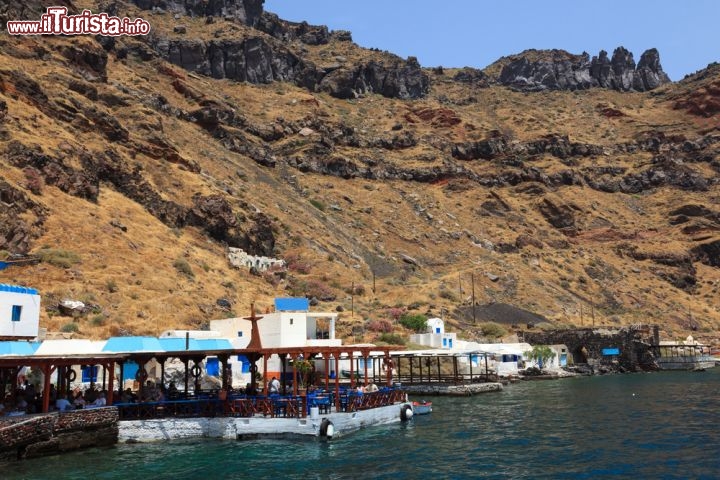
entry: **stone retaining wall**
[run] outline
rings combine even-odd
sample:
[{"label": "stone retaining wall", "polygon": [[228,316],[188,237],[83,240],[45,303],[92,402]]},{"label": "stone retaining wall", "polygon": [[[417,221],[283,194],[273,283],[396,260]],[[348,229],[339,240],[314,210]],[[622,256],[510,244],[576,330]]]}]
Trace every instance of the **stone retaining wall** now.
[{"label": "stone retaining wall", "polygon": [[489,392],[500,391],[504,388],[501,383],[489,382],[487,383],[469,384],[459,385],[437,384],[407,385],[403,385],[403,389],[410,394],[417,394],[442,396],[469,396]]},{"label": "stone retaining wall", "polygon": [[29,458],[85,448],[93,446],[102,446],[116,444],[118,436],[118,410],[113,407],[65,412],[57,412],[29,416],[7,417],[0,419],[0,462],[16,459]]},{"label": "stone retaining wall", "polygon": [[[626,371],[657,370],[657,365],[651,350],[652,344],[657,343],[657,339],[653,338],[654,330],[649,325],[634,325],[625,327],[607,327],[566,329],[523,333],[523,340],[533,345],[552,345],[563,344],[567,346],[574,364],[585,364],[598,365],[616,362],[621,369]],[[619,356],[607,357],[602,355],[602,350],[606,348],[618,348],[620,352]]]}]

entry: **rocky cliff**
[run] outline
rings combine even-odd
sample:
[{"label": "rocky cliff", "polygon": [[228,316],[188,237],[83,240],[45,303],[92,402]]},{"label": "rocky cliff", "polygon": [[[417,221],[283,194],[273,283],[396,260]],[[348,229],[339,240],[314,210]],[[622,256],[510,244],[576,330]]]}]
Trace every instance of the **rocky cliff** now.
[{"label": "rocky cliff", "polygon": [[167,11],[184,15],[209,17],[214,16],[232,19],[250,26],[255,26],[259,22],[263,12],[263,8],[264,0],[132,0],[132,2],[142,9],[147,10],[156,10]]},{"label": "rocky cliff", "polygon": [[[147,2],[102,4],[112,14],[147,17],[154,29],[149,38],[42,37],[0,38],[0,257],[28,254],[39,260],[2,270],[2,282],[32,285],[43,293],[42,326],[52,331],[64,329],[89,337],[150,333],[178,327],[203,328],[210,319],[245,313],[251,300],[264,310],[274,296],[307,296],[323,310],[355,310],[339,322],[339,334],[375,342],[384,333],[406,333],[396,320],[404,312],[438,314],[471,309],[470,283],[474,283],[477,304],[508,304],[541,316],[554,325],[577,325],[592,310],[599,324],[629,325],[650,317],[678,335],[691,328],[708,335],[720,324],[720,311],[716,308],[720,213],[717,208],[720,147],[717,65],[648,94],[648,90],[666,82],[656,51],[648,51],[636,65],[625,49],[592,58],[560,51],[532,51],[503,59],[488,69],[422,68],[416,60],[357,46],[348,32],[286,21],[262,10],[262,2]],[[227,262],[228,247],[285,259],[286,271],[240,271]],[[87,301],[93,312],[71,320],[56,306],[66,298]],[[446,316],[449,327],[468,336],[484,335],[465,315]]]},{"label": "rocky cliff", "polygon": [[595,87],[601,87],[621,91],[648,91],[670,82],[668,76],[664,73],[660,64],[659,52],[655,49],[645,50],[636,66],[632,53],[622,47],[618,47],[613,53],[612,58],[608,58],[607,52],[603,50],[591,59],[589,54],[574,55],[560,50],[524,52],[513,57],[503,67],[498,80],[502,84],[523,91],[564,90],[580,90]]}]

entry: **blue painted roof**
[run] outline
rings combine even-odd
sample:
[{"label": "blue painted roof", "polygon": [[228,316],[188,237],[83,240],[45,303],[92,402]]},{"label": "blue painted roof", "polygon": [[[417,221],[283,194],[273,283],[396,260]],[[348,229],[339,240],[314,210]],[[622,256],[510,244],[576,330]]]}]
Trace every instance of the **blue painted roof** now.
[{"label": "blue painted roof", "polygon": [[[159,341],[164,351],[186,351],[186,342],[185,338],[160,338]],[[197,339],[189,338],[189,346],[188,350],[195,351],[200,349],[197,343]]]},{"label": "blue painted roof", "polygon": [[0,284],[0,291],[15,293],[20,293],[27,294],[38,295],[38,291],[35,289],[27,287],[11,285],[7,284]]},{"label": "blue painted roof", "polygon": [[309,311],[309,300],[306,298],[275,298],[274,302],[276,311]]},{"label": "blue painted roof", "polygon": [[165,351],[158,338],[152,337],[129,336],[131,337],[110,337],[103,348],[103,352],[120,352],[124,353],[145,352],[160,352]]},{"label": "blue painted roof", "polygon": [[21,356],[29,356],[34,354],[40,343],[35,342],[13,341],[6,341],[4,342],[0,342],[0,356],[12,355]]},{"label": "blue painted roof", "polygon": [[229,340],[225,339],[196,339],[199,345],[201,350],[230,350],[234,349],[232,345]]},{"label": "blue painted roof", "polygon": [[0,261],[0,270],[5,270],[3,269],[7,268],[8,264],[6,262]]},{"label": "blue painted roof", "polygon": [[619,348],[603,348],[602,351],[602,355],[619,355],[620,353]]}]

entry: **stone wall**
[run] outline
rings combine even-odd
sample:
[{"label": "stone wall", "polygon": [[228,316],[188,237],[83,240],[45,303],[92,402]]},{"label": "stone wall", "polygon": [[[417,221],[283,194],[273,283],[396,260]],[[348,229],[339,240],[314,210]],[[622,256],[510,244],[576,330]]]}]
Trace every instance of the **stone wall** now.
[{"label": "stone wall", "polygon": [[503,386],[501,383],[493,382],[486,383],[455,385],[441,384],[403,385],[403,389],[410,394],[415,394],[441,396],[470,396],[483,393],[503,391]]},{"label": "stone wall", "polygon": [[0,419],[0,462],[16,459],[29,458],[96,446],[112,445],[118,441],[118,410],[113,407],[65,412],[56,412],[30,416],[8,417]]},{"label": "stone wall", "polygon": [[[532,332],[523,332],[522,336],[524,341],[533,345],[550,345],[563,344],[567,346],[569,352],[573,357],[573,363],[595,365],[615,363],[619,369],[628,371],[655,370],[659,369],[651,348],[655,340],[653,336],[653,328],[646,325],[634,325],[629,327],[615,328],[602,327],[594,328],[585,328]],[[606,348],[619,348],[620,354],[616,357],[602,356],[602,350]]]}]

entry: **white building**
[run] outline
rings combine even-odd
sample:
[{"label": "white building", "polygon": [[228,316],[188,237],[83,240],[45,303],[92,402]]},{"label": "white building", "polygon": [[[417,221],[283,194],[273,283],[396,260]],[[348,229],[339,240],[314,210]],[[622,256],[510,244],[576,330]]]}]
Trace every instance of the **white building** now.
[{"label": "white building", "polygon": [[39,329],[40,297],[36,289],[12,285],[0,284],[0,340],[35,339],[38,335]]},{"label": "white building", "polygon": [[[335,339],[335,325],[339,314],[326,312],[309,312],[309,301],[304,298],[275,298],[275,312],[256,315],[260,318],[257,322],[263,348],[297,347],[308,346],[342,346],[342,339]],[[246,348],[251,340],[252,322],[240,317],[210,321],[210,331],[218,332],[221,337],[229,339],[234,348],[241,349]],[[249,382],[249,364],[246,358],[239,356],[230,359],[233,375],[233,384],[243,384]],[[282,369],[279,357],[273,356],[268,363],[268,377],[280,376]],[[318,362],[316,366],[319,372],[322,362]]]},{"label": "white building", "polygon": [[441,318],[434,317],[427,320],[426,333],[414,334],[410,335],[410,342],[433,348],[446,349],[453,349],[458,347],[456,333],[445,333],[444,322]]}]

